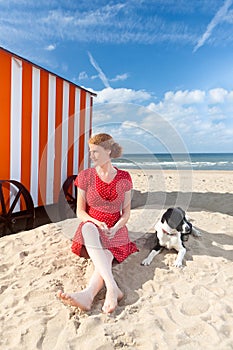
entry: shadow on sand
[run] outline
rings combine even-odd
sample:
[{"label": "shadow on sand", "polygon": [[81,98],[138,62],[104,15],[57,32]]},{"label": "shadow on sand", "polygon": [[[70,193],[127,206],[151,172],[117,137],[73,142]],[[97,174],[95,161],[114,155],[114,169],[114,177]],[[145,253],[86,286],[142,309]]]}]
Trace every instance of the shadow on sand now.
[{"label": "shadow on sand", "polygon": [[183,209],[190,211],[202,211],[217,212],[233,216],[233,194],[229,193],[219,193],[207,192],[203,193],[167,192],[147,192],[143,193],[134,189],[132,199],[132,209],[146,206],[148,208],[166,208],[174,206],[177,206],[177,200],[179,200],[179,205],[182,206],[182,200],[184,204],[185,203],[189,203],[189,207]]},{"label": "shadow on sand", "polygon": [[[166,254],[178,254],[175,250],[169,251],[165,249],[155,258],[150,266],[142,266],[141,262],[153,247],[154,243],[154,237],[152,232],[144,234],[143,238],[140,232],[132,232],[134,237],[141,237],[135,242],[140,250],[139,252],[130,256],[121,264],[114,266],[114,274],[120,286],[124,286],[126,297],[122,306],[118,311],[119,315],[123,311],[126,306],[134,304],[139,300],[139,296],[138,292],[147,281],[155,279],[155,269],[161,269],[168,270],[172,267],[165,264],[164,259]],[[210,233],[198,227],[202,234],[201,238],[190,237],[186,245],[187,250],[184,261],[185,266],[187,261],[193,261],[193,255],[198,256],[220,257],[233,262],[233,251],[231,248],[233,245],[233,238],[227,234],[221,233]],[[188,212],[197,211],[217,212],[233,216],[233,194],[211,193],[192,193],[190,204]],[[138,191],[134,191],[132,201],[132,209],[141,208],[156,209],[167,208],[176,205],[176,200],[179,192],[163,193],[165,192],[142,193]],[[185,199],[191,194],[189,193],[184,193],[180,196]]]}]

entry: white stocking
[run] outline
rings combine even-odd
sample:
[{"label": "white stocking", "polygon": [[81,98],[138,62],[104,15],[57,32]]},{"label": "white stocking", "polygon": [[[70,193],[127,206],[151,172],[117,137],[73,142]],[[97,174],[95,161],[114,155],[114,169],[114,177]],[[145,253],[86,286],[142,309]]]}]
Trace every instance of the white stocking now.
[{"label": "white stocking", "polygon": [[[96,273],[98,272],[103,279],[105,283],[107,288],[113,288],[117,287],[117,286],[112,273],[112,264],[113,256],[111,252],[106,249],[104,249],[100,241],[99,232],[97,228],[94,224],[88,222],[82,226],[82,233],[86,249],[96,269]],[[97,275],[93,275],[93,277],[97,278]]]},{"label": "white stocking", "polygon": [[97,288],[101,280],[104,280],[107,289],[105,301],[102,309],[106,313],[110,313],[114,311],[117,306],[119,300],[123,297],[123,293],[118,287],[112,273],[112,264],[113,256],[111,252],[106,249],[104,249],[100,241],[99,232],[97,228],[94,224],[88,222],[82,226],[82,233],[86,249],[95,267],[95,272],[93,276],[92,275],[94,284],[89,285],[89,288]]}]

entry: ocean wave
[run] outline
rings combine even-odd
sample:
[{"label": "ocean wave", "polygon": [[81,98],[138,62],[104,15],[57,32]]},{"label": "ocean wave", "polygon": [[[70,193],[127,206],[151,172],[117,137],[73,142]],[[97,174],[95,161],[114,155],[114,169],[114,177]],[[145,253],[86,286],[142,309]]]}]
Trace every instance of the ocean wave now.
[{"label": "ocean wave", "polygon": [[118,162],[116,161],[112,163],[119,168],[126,169],[153,169],[162,169],[167,170],[178,169],[182,169],[205,170],[233,170],[233,161],[208,161],[198,160],[189,162],[188,160],[182,161],[157,161],[159,160],[151,161],[143,161],[134,159],[133,161],[127,160],[122,160]]}]

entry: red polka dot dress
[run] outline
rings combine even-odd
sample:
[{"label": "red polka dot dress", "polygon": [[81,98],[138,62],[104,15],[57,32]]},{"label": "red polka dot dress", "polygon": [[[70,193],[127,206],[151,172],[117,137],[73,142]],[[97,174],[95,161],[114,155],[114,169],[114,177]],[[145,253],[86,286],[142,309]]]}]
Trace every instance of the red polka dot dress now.
[{"label": "red polka dot dress", "polygon": [[[87,204],[86,211],[92,217],[98,220],[106,223],[109,228],[114,226],[121,216],[121,211],[125,193],[126,192],[132,189],[132,181],[129,173],[125,171],[115,168],[117,171],[116,175],[110,183],[103,182],[98,175],[95,168],[90,168],[80,172],[74,183],[75,185],[86,192],[86,200]],[[126,225],[118,230],[113,238],[109,239],[107,235],[99,228],[98,229],[103,247],[111,251],[115,259],[119,262],[121,262],[131,254],[138,251],[136,244],[130,241],[128,234],[128,230]],[[75,234],[72,244],[72,252],[80,256],[87,256],[83,242],[82,231],[83,221],[79,226]]]}]

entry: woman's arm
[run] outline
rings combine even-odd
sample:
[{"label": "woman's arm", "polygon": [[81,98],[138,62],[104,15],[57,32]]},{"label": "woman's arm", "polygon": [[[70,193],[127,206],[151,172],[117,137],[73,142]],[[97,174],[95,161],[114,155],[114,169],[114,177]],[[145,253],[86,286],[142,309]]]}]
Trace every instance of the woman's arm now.
[{"label": "woman's arm", "polygon": [[77,209],[76,214],[77,212],[77,217],[83,222],[90,221],[92,222],[103,230],[108,230],[106,223],[102,222],[99,221],[91,217],[86,211],[86,192],[83,190],[79,188],[78,187],[77,204]]}]

